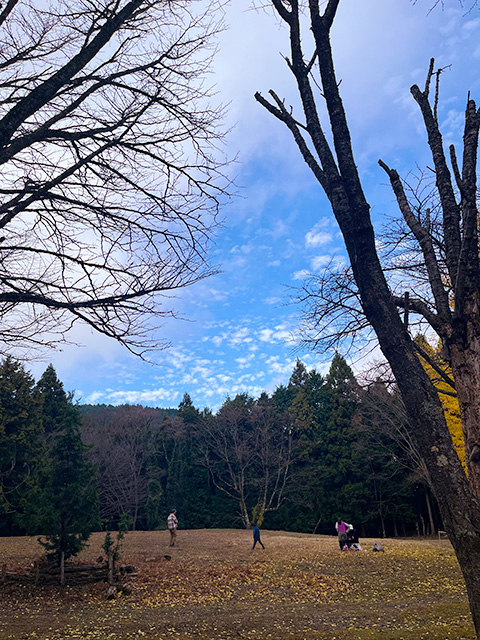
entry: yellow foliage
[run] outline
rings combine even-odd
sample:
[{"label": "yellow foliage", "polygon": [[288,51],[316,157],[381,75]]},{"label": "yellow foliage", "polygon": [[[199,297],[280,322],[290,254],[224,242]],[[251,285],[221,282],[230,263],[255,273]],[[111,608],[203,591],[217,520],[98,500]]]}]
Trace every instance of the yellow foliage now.
[{"label": "yellow foliage", "polygon": [[[463,432],[458,399],[450,394],[452,389],[439,375],[433,368],[424,358],[420,357],[421,364],[438,390],[445,416],[455,449],[465,471],[467,473]],[[453,378],[452,371],[441,357],[441,343],[439,342],[435,348],[431,346],[423,336],[418,336],[416,339],[421,347],[449,377]]]}]

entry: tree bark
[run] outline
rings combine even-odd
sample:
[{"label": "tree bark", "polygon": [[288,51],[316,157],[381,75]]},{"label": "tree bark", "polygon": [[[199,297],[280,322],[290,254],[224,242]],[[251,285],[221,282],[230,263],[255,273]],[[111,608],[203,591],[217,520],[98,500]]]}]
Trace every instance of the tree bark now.
[{"label": "tree bark", "polygon": [[430,536],[434,534],[436,529],[435,526],[432,509],[431,502],[428,492],[426,492],[425,495],[428,516],[429,518],[429,524],[430,532],[429,530]]},{"label": "tree bark", "polygon": [[[345,112],[339,92],[339,83],[336,78],[330,41],[330,29],[340,0],[329,0],[321,15],[319,0],[309,0],[310,21],[320,73],[323,99],[328,111],[333,147],[329,146],[321,125],[309,79],[313,66],[305,62],[300,35],[300,9],[298,0],[288,0],[289,9],[278,0],[271,0],[279,15],[290,27],[291,60],[286,60],[296,79],[307,125],[301,125],[272,91],[273,103],[256,94],[256,99],[291,130],[300,152],[325,191],[342,232],[365,315],[376,333],[381,350],[391,366],[406,408],[409,423],[427,467],[443,520],[464,576],[477,637],[480,638],[480,514],[476,493],[469,484],[454,448],[437,392],[418,359],[414,344],[399,314],[396,303],[387,283],[377,252],[369,205],[365,197],[356,166]],[[422,102],[422,112],[428,124],[429,142],[436,161],[437,184],[444,207],[445,233],[449,233],[449,245],[446,252],[450,277],[453,283],[459,274],[461,244],[459,232],[459,209],[448,182],[450,174],[441,155],[441,138],[436,121],[430,115]],[[457,363],[463,350],[456,343],[448,345],[452,353],[452,368],[455,377],[463,365],[466,370],[472,366],[473,358]],[[471,391],[472,374],[466,376],[465,382],[460,381],[463,411],[473,404],[473,397],[467,395],[467,390],[480,398],[475,386]],[[475,464],[477,440],[469,442],[472,469]],[[475,342],[477,334],[470,328],[474,341],[473,352],[480,363]],[[309,135],[309,145],[304,137]]]},{"label": "tree bark", "polygon": [[480,499],[480,346],[480,304],[479,293],[470,297],[466,308],[467,317],[456,330],[447,343],[452,370],[454,376],[462,423],[467,466],[470,484],[476,496]]},{"label": "tree bark", "polygon": [[65,586],[65,555],[64,551],[61,552],[60,563],[60,583],[62,587]]},{"label": "tree bark", "polygon": [[108,554],[108,584],[113,586],[114,582],[114,554],[113,550],[110,550]]}]

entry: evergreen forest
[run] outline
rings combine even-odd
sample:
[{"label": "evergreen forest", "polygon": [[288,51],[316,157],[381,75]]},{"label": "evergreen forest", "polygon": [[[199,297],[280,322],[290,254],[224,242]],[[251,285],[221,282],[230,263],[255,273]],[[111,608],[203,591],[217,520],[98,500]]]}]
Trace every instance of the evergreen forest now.
[{"label": "evergreen forest", "polygon": [[49,552],[75,556],[95,529],[115,529],[126,516],[132,530],[164,529],[169,510],[176,508],[181,528],[249,528],[254,522],[268,529],[333,534],[335,519],[341,517],[354,524],[362,536],[382,537],[429,534],[442,527],[426,469],[407,428],[405,412],[397,389],[379,379],[367,387],[359,385],[345,359],[336,353],[325,377],[298,360],[287,385],[278,386],[272,394],[262,393],[257,399],[244,394],[227,397],[217,413],[196,408],[187,393],[176,409],[162,409],[128,405],[118,406],[76,404],[50,365],[37,383],[19,362],[7,357],[0,365],[0,508],[2,515],[0,535],[36,534]]}]

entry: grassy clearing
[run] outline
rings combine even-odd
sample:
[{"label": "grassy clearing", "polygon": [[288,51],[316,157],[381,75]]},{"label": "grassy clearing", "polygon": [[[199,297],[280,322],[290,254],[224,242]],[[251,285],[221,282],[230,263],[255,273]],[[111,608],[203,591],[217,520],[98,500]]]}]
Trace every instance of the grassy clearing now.
[{"label": "grassy clearing", "polygon": [[[179,531],[177,547],[168,548],[168,531],[128,533],[123,546],[122,561],[133,564],[139,572],[132,594],[105,601],[105,584],[60,588],[9,586],[0,589],[0,640],[56,640],[76,638],[95,640],[167,639],[172,640],[214,639],[219,640],[262,639],[287,640],[473,640],[474,636],[464,585],[456,559],[448,542],[432,540],[386,540],[386,554],[372,553],[373,540],[362,540],[365,552],[340,553],[335,537],[264,531],[262,536],[266,549],[251,550],[251,532],[235,530]],[[30,563],[39,553],[39,546],[33,538],[0,538],[0,557],[10,568]],[[104,535],[95,534],[80,559],[91,561],[99,555]]]}]

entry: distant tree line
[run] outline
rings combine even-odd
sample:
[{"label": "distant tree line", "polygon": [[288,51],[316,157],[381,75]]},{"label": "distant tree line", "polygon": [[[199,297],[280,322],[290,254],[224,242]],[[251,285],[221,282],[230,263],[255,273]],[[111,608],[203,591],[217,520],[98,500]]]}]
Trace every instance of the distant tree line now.
[{"label": "distant tree line", "polygon": [[428,472],[409,433],[405,411],[398,391],[379,379],[367,388],[360,386],[344,358],[335,354],[326,377],[298,361],[287,385],[278,386],[272,394],[263,393],[256,399],[243,394],[227,398],[217,413],[197,409],[187,393],[177,409],[159,409],[136,406],[75,405],[50,364],[37,384],[21,364],[7,357],[0,366],[0,485],[1,535],[40,534],[48,551],[74,556],[95,528],[114,529],[126,514],[132,529],[162,529],[168,512],[176,507],[182,528],[249,527],[254,521],[267,528],[331,534],[337,516],[355,524],[362,534],[375,537],[432,533],[442,526],[430,487]]}]

